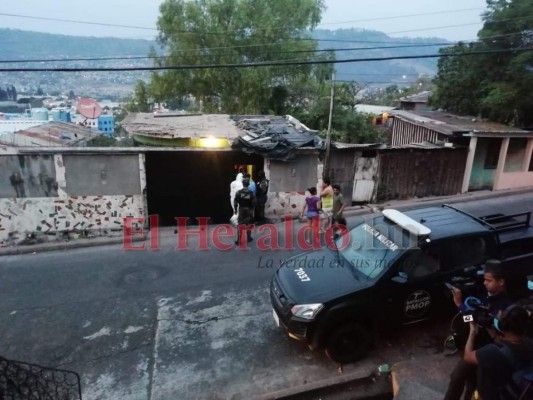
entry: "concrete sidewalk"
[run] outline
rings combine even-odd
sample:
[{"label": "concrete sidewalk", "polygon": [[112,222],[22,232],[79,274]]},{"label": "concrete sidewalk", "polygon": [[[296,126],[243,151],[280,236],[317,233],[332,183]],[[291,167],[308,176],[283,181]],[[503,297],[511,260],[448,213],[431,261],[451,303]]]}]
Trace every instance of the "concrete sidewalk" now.
[{"label": "concrete sidewalk", "polygon": [[[495,191],[480,191],[451,196],[435,196],[424,198],[417,198],[406,200],[397,200],[380,203],[346,207],[344,213],[346,217],[351,217],[368,214],[374,212],[378,212],[386,208],[392,208],[400,210],[413,208],[426,207],[444,204],[450,204],[462,202],[477,201],[529,193],[533,194],[533,188]],[[102,236],[87,238],[82,238],[65,241],[54,241],[42,243],[12,246],[0,247],[0,256],[7,255],[27,254],[36,253],[47,251],[62,251],[75,248],[110,245],[123,245],[123,234],[119,234],[114,236]],[[160,236],[169,235],[174,235],[174,227],[164,227],[160,229]],[[133,237],[133,242],[140,242],[149,240],[149,234],[144,237],[137,236]]]}]

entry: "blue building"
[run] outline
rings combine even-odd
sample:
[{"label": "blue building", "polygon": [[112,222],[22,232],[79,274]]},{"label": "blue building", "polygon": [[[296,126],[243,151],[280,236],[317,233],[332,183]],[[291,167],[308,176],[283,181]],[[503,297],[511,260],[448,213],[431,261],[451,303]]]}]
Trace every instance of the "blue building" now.
[{"label": "blue building", "polygon": [[97,118],[98,124],[97,126],[99,131],[104,132],[105,135],[109,136],[113,136],[114,130],[114,116],[112,115],[104,114]]}]

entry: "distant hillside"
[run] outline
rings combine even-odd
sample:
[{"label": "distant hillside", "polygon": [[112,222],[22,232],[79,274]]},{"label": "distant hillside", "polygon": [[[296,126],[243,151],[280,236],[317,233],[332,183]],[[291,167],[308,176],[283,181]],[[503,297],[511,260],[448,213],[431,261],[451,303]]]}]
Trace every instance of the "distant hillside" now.
[{"label": "distant hillside", "polygon": [[[151,47],[158,47],[154,41],[135,39],[103,38],[69,36],[8,29],[0,29],[0,60],[21,60],[63,58],[87,58],[133,56],[146,56]],[[139,72],[79,73],[9,73],[0,71],[0,86],[12,85],[24,90],[35,90],[38,86],[48,93],[73,91],[78,95],[105,97],[116,100],[129,95],[137,79],[148,79],[148,73]],[[313,37],[320,40],[319,49],[358,48],[355,50],[337,51],[337,59],[380,57],[431,54],[437,53],[439,46],[423,47],[406,47],[386,49],[381,47],[418,45],[432,43],[442,43],[446,41],[436,38],[415,39],[399,38],[391,38],[382,32],[352,29],[341,29],[337,30],[317,30],[312,33]],[[352,80],[373,85],[382,85],[405,82],[411,82],[420,74],[432,75],[436,72],[437,58],[337,64],[337,80]],[[75,67],[88,66],[92,67],[151,66],[151,61],[147,59],[133,60],[105,60],[83,61],[47,64],[52,67],[63,66]],[[35,67],[40,65],[33,63],[0,64],[0,69],[11,66],[28,67]]]},{"label": "distant hillside", "polygon": [[[354,48],[358,50],[340,51],[336,52],[337,59],[352,59],[403,56],[413,56],[437,54],[441,45],[437,46],[431,45],[437,43],[449,43],[445,40],[438,38],[392,38],[381,32],[356,29],[340,29],[336,30],[317,30],[313,31],[313,37],[320,40],[319,49],[337,49]],[[425,59],[413,59],[370,62],[340,63],[336,65],[337,79],[342,80],[355,80],[359,82],[394,83],[403,81],[412,81],[413,77],[421,74],[434,75],[437,70],[437,58],[427,58]]]},{"label": "distant hillside", "polygon": [[28,59],[62,57],[88,57],[111,56],[144,55],[148,53],[150,46],[155,45],[154,41],[135,39],[101,38],[60,35],[18,30],[0,29],[0,59],[4,60],[9,59]]}]

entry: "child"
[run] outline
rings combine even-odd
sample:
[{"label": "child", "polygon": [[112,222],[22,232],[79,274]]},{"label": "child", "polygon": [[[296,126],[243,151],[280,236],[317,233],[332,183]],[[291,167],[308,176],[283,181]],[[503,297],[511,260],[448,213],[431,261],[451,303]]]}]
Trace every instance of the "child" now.
[{"label": "child", "polygon": [[[319,210],[318,203],[320,202],[320,198],[317,196],[317,192],[316,187],[312,187],[307,189],[311,196],[306,197],[304,206],[303,206],[301,214],[301,218],[303,218],[305,213],[308,219],[308,221],[311,232],[318,233],[319,219]],[[315,238],[318,236],[314,234]],[[305,212],[307,208],[307,213]],[[307,234],[307,229],[305,233]]]},{"label": "child", "polygon": [[338,184],[333,185],[333,222],[339,224],[345,225],[346,221],[343,216],[343,211],[345,207],[343,196],[341,192],[341,188]]}]

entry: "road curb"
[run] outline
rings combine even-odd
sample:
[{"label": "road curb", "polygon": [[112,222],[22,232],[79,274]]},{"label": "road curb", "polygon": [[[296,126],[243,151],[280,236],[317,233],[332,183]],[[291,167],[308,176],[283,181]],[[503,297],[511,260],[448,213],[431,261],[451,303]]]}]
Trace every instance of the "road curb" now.
[{"label": "road curb", "polygon": [[[477,201],[523,194],[529,193],[533,193],[533,188],[480,192],[473,192],[460,195],[436,197],[431,197],[416,199],[390,201],[382,203],[346,207],[343,214],[347,217],[359,216],[381,211],[386,208],[391,208],[402,210],[411,208],[422,207],[463,202]],[[47,251],[59,251],[77,248],[93,247],[117,244],[123,244],[123,236],[115,237],[99,237],[88,239],[77,239],[67,242],[50,242],[32,245],[22,245],[0,248],[0,256],[18,255],[36,253]],[[133,242],[142,242],[150,240],[148,234],[143,237],[132,237]],[[295,221],[299,218],[293,218]],[[279,223],[283,223],[280,219]]]},{"label": "road curb", "polygon": [[[114,238],[104,238],[82,239],[78,239],[67,242],[52,242],[30,245],[22,245],[4,248],[0,248],[0,256],[6,256],[28,254],[50,251],[62,251],[77,248],[82,248],[102,246],[118,244],[122,245],[124,241],[122,236]],[[145,238],[135,238],[131,241],[135,242],[143,242],[147,240],[146,236]]]},{"label": "road curb", "polygon": [[365,367],[350,373],[343,374],[336,377],[324,379],[317,382],[305,384],[250,398],[253,400],[279,400],[283,399],[287,400],[295,398],[310,396],[324,389],[329,391],[333,391],[338,387],[350,384],[362,384],[362,383],[375,381],[377,377],[377,367]]}]

